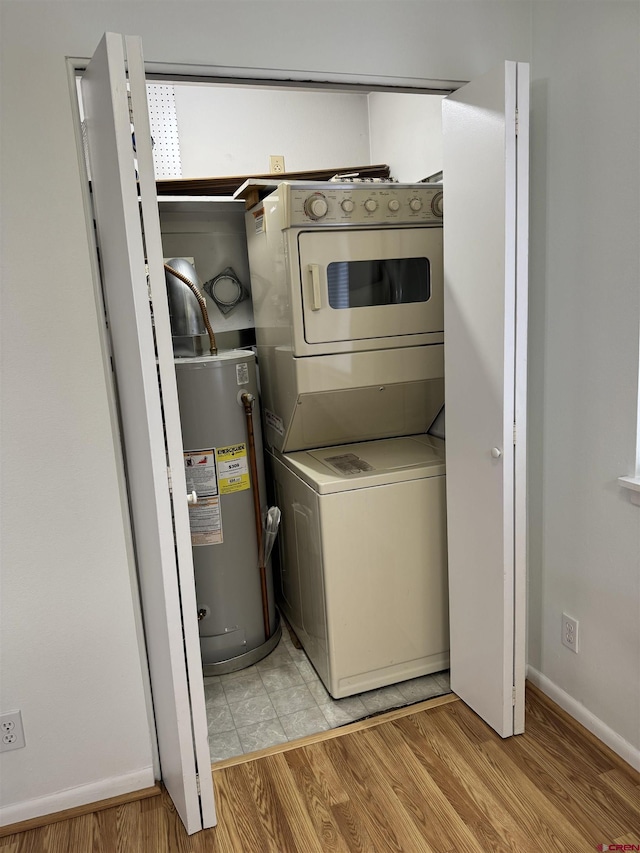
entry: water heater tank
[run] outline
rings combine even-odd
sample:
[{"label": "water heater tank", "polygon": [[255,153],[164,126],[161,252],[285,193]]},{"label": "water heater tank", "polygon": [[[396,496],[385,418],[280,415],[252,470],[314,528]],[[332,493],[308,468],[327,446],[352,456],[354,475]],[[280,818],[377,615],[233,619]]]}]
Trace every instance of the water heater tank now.
[{"label": "water heater tank", "polygon": [[247,422],[242,396],[246,391],[258,400],[255,357],[252,351],[232,350],[217,355],[175,359],[175,363],[184,452],[187,491],[198,494],[198,502],[189,508],[201,650],[205,675],[221,674],[244,668],[265,657],[279,641],[281,630],[275,608],[271,572],[267,565],[267,586],[269,638],[265,639],[265,623],[255,519],[253,488],[258,488],[262,518],[267,508],[260,420],[256,402],[253,416],[258,482],[252,482]]}]

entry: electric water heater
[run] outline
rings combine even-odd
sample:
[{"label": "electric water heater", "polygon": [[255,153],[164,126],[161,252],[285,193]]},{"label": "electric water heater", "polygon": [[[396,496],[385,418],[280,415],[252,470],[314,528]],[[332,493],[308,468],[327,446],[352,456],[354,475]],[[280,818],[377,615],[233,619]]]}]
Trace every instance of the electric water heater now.
[{"label": "electric water heater", "polygon": [[213,355],[175,359],[175,363],[188,493],[195,492],[198,498],[189,508],[201,650],[205,675],[222,674],[244,668],[262,659],[276,646],[282,632],[275,607],[270,566],[265,565],[257,525],[262,526],[267,508],[255,358],[250,350],[232,350]]}]

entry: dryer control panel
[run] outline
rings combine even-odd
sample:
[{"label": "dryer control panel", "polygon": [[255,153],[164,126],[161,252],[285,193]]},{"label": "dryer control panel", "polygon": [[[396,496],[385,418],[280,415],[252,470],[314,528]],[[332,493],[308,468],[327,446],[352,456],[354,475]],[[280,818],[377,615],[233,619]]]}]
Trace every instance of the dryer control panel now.
[{"label": "dryer control panel", "polygon": [[334,225],[362,226],[402,225],[443,226],[443,187],[439,184],[415,184],[371,183],[333,184],[329,183],[303,185],[286,184],[288,220],[287,226]]}]

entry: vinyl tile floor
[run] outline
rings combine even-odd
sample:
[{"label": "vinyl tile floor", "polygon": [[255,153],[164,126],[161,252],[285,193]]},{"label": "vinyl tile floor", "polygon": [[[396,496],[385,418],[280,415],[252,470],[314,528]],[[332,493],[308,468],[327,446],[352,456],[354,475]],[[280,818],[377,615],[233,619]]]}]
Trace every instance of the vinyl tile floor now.
[{"label": "vinyl tile floor", "polygon": [[304,652],[293,645],[287,627],[283,624],[283,635],[277,647],[265,658],[253,666],[233,673],[204,678],[211,762],[215,763],[234,756],[253,752],[357,721],[373,714],[405,706],[450,692],[448,671],[421,677],[336,701],[329,695]]}]

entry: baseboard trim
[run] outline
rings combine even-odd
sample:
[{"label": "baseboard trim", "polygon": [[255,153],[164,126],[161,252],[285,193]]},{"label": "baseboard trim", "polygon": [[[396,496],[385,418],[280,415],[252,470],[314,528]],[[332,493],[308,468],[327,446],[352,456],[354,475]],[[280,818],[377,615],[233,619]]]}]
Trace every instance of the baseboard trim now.
[{"label": "baseboard trim", "polygon": [[548,697],[610,749],[625,762],[640,772],[640,750],[624,739],[591,712],[583,705],[559,687],[547,677],[529,665],[527,669],[527,679],[542,693]]},{"label": "baseboard trim", "polygon": [[155,783],[153,768],[149,767],[136,772],[61,791],[45,797],[37,798],[0,808],[0,838],[5,836],[62,820],[120,805],[124,803],[157,795],[162,790]]}]

